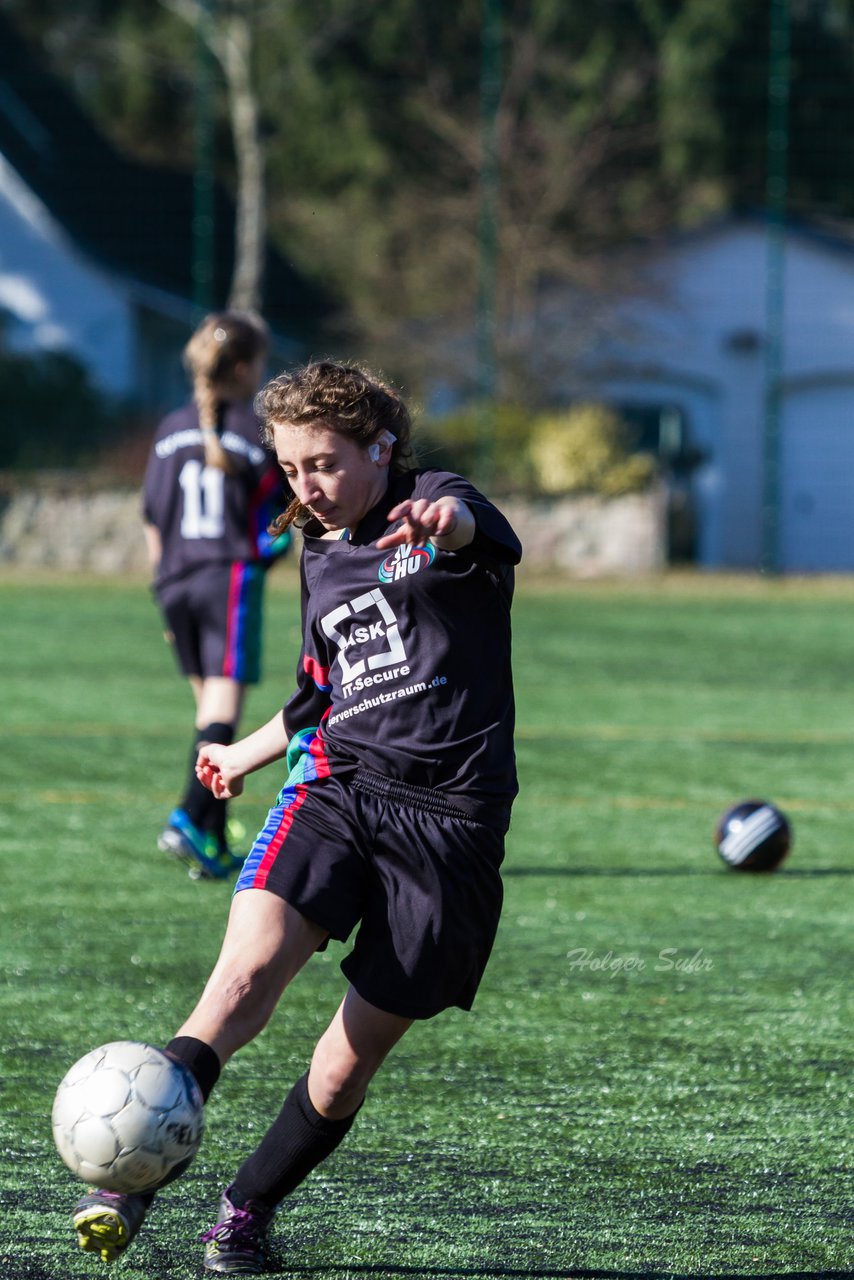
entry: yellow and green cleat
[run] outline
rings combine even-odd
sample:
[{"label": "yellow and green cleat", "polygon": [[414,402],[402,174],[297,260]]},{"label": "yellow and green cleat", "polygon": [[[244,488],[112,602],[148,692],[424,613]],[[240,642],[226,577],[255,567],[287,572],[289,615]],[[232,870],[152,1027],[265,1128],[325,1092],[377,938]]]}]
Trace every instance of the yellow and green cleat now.
[{"label": "yellow and green cleat", "polygon": [[85,1195],[74,1208],[73,1221],[80,1250],[98,1253],[103,1263],[112,1263],[121,1255],[135,1237],[144,1219],[152,1197],[135,1194],[125,1194],[98,1190]]}]

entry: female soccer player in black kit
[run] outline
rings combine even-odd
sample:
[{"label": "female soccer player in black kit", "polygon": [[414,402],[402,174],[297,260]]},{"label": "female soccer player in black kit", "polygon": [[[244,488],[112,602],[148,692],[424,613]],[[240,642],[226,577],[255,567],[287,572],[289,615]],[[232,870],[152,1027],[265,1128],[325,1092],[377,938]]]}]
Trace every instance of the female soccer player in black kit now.
[{"label": "female soccer player in black kit", "polygon": [[159,847],[187,863],[193,876],[223,878],[243,863],[230,853],[226,836],[226,801],[213,796],[195,777],[195,760],[202,742],[231,743],[239,720],[245,688],[259,680],[264,582],[269,565],[287,550],[289,534],[271,538],[268,529],[284,506],[281,478],[272,455],[262,446],[251,400],[262,381],[270,341],[266,326],[256,315],[228,310],[206,316],[188,342],[183,356],[193,384],[193,401],[167,416],[156,431],[145,475],[143,509],[149,555],[155,575],[154,590],[182,673],[188,678],[195,699],[195,738],[185,791],[158,839]]},{"label": "female soccer player in black kit", "polygon": [[[196,1008],[165,1050],[191,1070],[206,1098],[226,1061],[263,1029],[290,980],[328,939],[356,938],[341,966],[349,985],[341,1005],[315,1048],[308,1071],[289,1091],[278,1117],[222,1195],[217,1223],[205,1234],[205,1268],[225,1274],[258,1274],[266,1268],[268,1229],[278,1205],[341,1141],[354,1121],[374,1073],[414,1020],[430,1018],[451,1005],[470,1009],[493,943],[503,897],[499,870],[516,784],[510,651],[510,608],[520,544],[504,517],[466,480],[444,471],[407,469],[410,423],[404,403],[386,385],[357,367],[321,362],[270,381],[255,403],[294,497],[280,524],[302,523],[302,645],[294,694],[266,725],[236,743],[203,745],[198,753],[197,776],[220,799],[240,795],[246,774],[286,757],[289,776],[238,880],[221,954]],[[114,1259],[136,1234],[153,1197],[95,1192],[81,1200],[74,1217],[81,1246]]]}]

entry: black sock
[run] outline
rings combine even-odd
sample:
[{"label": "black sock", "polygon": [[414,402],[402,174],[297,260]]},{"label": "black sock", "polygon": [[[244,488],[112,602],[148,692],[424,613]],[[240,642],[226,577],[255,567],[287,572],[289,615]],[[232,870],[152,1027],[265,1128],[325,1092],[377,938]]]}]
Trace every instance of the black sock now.
[{"label": "black sock", "polygon": [[[228,802],[216,798],[208,791],[208,806],[204,822],[203,829],[213,834],[221,841],[225,841],[225,836]],[[235,731],[234,725],[215,722],[198,731],[199,744],[205,742],[229,745],[233,742]]]},{"label": "black sock", "polygon": [[191,820],[200,830],[224,837],[227,806],[227,801],[216,799],[212,794],[195,776],[195,767],[199,746],[208,742],[229,745],[234,739],[234,726],[217,722],[196,730],[189,764],[186,788],[180,804]]},{"label": "black sock", "polygon": [[[175,1037],[164,1047],[164,1053],[187,1068],[196,1081],[206,1103],[221,1071],[221,1064],[214,1050],[203,1042],[192,1037]],[[148,1208],[154,1200],[158,1187],[151,1191],[137,1193]]]},{"label": "black sock", "polygon": [[259,1202],[263,1207],[272,1209],[304,1180],[307,1175],[339,1145],[351,1127],[357,1112],[341,1120],[329,1120],[319,1114],[309,1099],[307,1072],[294,1086],[287,1096],[279,1114],[256,1150],[242,1165],[235,1178],[230,1198],[238,1209],[249,1201]]},{"label": "black sock", "polygon": [[202,730],[196,729],[189,761],[187,777],[184,793],[180,800],[179,805],[186,813],[195,826],[205,831],[205,823],[210,805],[213,800],[212,793],[196,778],[195,767],[199,747],[201,743],[208,740]]},{"label": "black sock", "polygon": [[207,1102],[221,1072],[221,1064],[216,1052],[207,1044],[193,1037],[179,1036],[171,1040],[163,1049],[166,1054],[186,1067],[194,1077],[201,1091],[204,1101]]}]

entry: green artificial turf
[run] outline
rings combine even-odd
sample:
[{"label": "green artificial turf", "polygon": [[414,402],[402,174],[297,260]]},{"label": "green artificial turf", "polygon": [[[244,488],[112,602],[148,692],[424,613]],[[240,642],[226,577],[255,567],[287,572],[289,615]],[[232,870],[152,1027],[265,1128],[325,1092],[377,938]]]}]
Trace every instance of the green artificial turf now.
[{"label": "green artificial turf", "polygon": [[[507,847],[506,908],[494,956],[472,1015],[454,1011],[411,1031],[382,1070],[349,1141],[294,1194],[278,1221],[279,1273],[333,1280],[361,1277],[573,1277],[854,1276],[851,1044],[854,833],[854,584],[670,578],[638,587],[521,584],[515,614],[520,794]],[[65,1069],[92,1046],[120,1037],[165,1042],[189,1010],[217,953],[229,897],[227,885],[194,882],[155,849],[157,831],[175,799],[189,749],[191,709],[142,582],[0,579],[4,782],[0,821],[0,1277],[4,1280],[77,1280],[106,1274],[100,1262],[75,1250],[68,1212],[81,1189],[54,1153],[48,1119],[54,1090]],[[162,1194],[135,1244],[112,1272],[129,1280],[180,1280],[201,1274],[198,1233],[211,1223],[219,1191],[276,1110],[344,991],[334,945],[300,975],[267,1031],[229,1065],[210,1105],[204,1147],[186,1177]],[[755,795],[778,802],[794,823],[794,852],[778,874],[755,877],[727,870],[712,848],[714,822],[730,803]],[[268,606],[266,683],[249,698],[244,727],[264,721],[290,689],[298,644],[297,591],[291,568],[275,577]],[[254,832],[280,782],[275,768],[252,777],[236,811]]]}]

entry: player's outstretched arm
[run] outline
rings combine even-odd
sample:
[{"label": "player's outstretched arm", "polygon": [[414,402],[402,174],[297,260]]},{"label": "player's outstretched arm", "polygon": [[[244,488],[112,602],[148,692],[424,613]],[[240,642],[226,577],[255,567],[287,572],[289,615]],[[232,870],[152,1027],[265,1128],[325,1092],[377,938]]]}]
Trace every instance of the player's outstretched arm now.
[{"label": "player's outstretched arm", "polygon": [[241,795],[247,775],[284,756],[287,748],[287,738],[281,712],[277,713],[268,723],[246,737],[228,746],[212,743],[203,745],[199,751],[196,763],[196,777],[219,799],[228,799]]},{"label": "player's outstretched arm", "polygon": [[377,548],[381,550],[405,544],[417,547],[423,546],[429,540],[441,549],[451,551],[458,550],[472,543],[476,528],[474,516],[466,504],[452,495],[445,495],[433,501],[425,499],[407,500],[394,507],[388,514],[389,521],[401,521],[400,527],[388,535],[377,540]]}]

